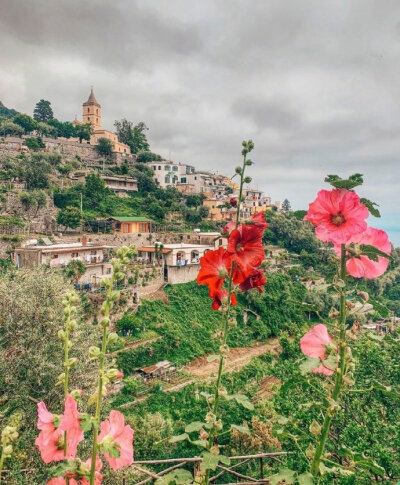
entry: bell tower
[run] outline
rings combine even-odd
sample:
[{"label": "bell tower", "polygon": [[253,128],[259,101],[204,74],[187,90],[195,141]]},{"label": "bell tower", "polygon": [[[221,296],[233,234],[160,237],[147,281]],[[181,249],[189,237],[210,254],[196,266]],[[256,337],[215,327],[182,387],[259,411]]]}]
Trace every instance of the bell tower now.
[{"label": "bell tower", "polygon": [[92,123],[93,130],[101,130],[101,107],[94,96],[93,87],[91,89],[90,95],[87,101],[83,105],[82,121],[84,124],[88,123]]}]

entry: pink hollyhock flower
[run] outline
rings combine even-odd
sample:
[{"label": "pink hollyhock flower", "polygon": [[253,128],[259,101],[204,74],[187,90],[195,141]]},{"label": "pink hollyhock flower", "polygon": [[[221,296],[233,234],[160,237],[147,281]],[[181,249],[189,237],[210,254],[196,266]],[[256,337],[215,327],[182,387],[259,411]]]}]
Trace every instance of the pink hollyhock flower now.
[{"label": "pink hollyhock flower", "polygon": [[332,242],[336,244],[347,243],[352,237],[365,231],[367,227],[365,220],[369,214],[367,207],[360,203],[360,198],[355,192],[344,189],[335,189],[331,190],[320,190],[315,201],[309,204],[309,209],[304,219],[309,221],[316,226],[315,234],[318,239],[325,242]]},{"label": "pink hollyhock flower", "polygon": [[[300,340],[300,347],[303,354],[309,357],[318,358],[322,360],[326,360],[326,346],[332,342],[332,339],[328,333],[326,325],[318,324],[308,331]],[[331,377],[334,371],[326,367],[321,363],[320,366],[312,370],[315,373],[321,373]]]},{"label": "pink hollyhock flower", "polygon": [[121,379],[125,376],[124,375],[122,371],[118,371],[117,376],[116,375],[117,379]]},{"label": "pink hollyhock flower", "polygon": [[[361,255],[358,257],[352,257],[347,260],[346,265],[347,272],[352,276],[356,278],[362,278],[362,277],[370,279],[380,276],[385,272],[389,264],[389,259],[378,255],[378,261],[374,261],[365,255]],[[350,239],[349,243],[368,245],[373,246],[389,255],[393,249],[385,231],[369,227],[361,234],[354,236]],[[341,247],[335,244],[334,249],[339,257],[341,253]]]},{"label": "pink hollyhock flower", "polygon": [[105,447],[116,446],[120,454],[118,458],[111,457],[109,453],[105,452],[104,455],[110,466],[115,471],[122,467],[130,465],[133,461],[133,439],[134,433],[132,429],[129,425],[125,425],[124,417],[119,411],[112,410],[109,415],[109,419],[102,422],[100,426],[99,443],[104,445]]},{"label": "pink hollyhock flower", "polygon": [[[57,417],[48,411],[45,404],[42,402],[38,403],[38,427],[41,431],[35,441],[35,443],[38,447],[42,457],[43,461],[47,464],[53,461],[59,461],[74,458],[76,454],[78,444],[83,438],[83,433],[80,427],[79,415],[76,402],[71,395],[68,395],[65,405],[64,415],[59,417],[60,422],[59,426],[54,425]],[[64,431],[67,431],[67,455],[65,455],[63,443],[64,443]]]}]

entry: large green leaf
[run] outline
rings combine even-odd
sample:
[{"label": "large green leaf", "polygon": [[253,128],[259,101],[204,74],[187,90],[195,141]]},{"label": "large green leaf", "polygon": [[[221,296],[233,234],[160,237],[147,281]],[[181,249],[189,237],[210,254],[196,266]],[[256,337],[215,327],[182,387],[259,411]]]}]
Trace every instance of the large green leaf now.
[{"label": "large green leaf", "polygon": [[200,466],[200,469],[204,471],[205,470],[211,470],[215,471],[220,460],[220,455],[215,455],[211,453],[207,452],[203,452],[202,455],[203,459]]},{"label": "large green leaf", "polygon": [[155,481],[155,485],[182,485],[189,484],[193,482],[193,478],[191,473],[187,470],[177,469],[179,470],[174,470],[170,472],[164,476]]},{"label": "large green leaf", "polygon": [[319,358],[307,357],[299,366],[301,374],[304,375],[311,372],[313,369],[318,367],[320,363],[320,359]]},{"label": "large green leaf", "polygon": [[280,483],[281,482],[285,481],[285,483],[289,485],[295,483],[295,480],[296,472],[287,468],[283,468],[285,469],[280,469],[278,474],[272,475],[269,479],[271,485],[276,485]]},{"label": "large green leaf", "polygon": [[200,431],[205,425],[207,423],[200,422],[196,421],[198,422],[192,422],[188,424],[185,428],[185,432],[188,433]]},{"label": "large green leaf", "polygon": [[352,175],[347,179],[343,179],[337,175],[329,175],[325,178],[325,182],[330,183],[333,187],[338,188],[344,188],[350,190],[358,186],[363,184],[363,175],[358,173]]},{"label": "large green leaf", "polygon": [[189,435],[187,433],[183,433],[185,434],[177,435],[173,436],[169,441],[171,443],[175,443],[181,441],[183,441],[189,438]]},{"label": "large green leaf", "polygon": [[374,202],[370,201],[370,200],[365,198],[361,198],[360,201],[361,203],[367,207],[371,214],[375,217],[381,217],[379,210],[375,207],[380,207]]},{"label": "large green leaf", "polygon": [[299,485],[314,485],[315,482],[313,476],[308,472],[298,475],[297,479]]}]

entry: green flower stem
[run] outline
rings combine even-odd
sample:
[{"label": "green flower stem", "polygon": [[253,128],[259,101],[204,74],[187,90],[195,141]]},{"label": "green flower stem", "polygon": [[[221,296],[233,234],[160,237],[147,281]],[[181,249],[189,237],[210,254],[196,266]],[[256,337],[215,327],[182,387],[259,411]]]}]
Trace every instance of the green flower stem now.
[{"label": "green flower stem", "polygon": [[0,459],[0,484],[2,481],[2,472],[5,459],[4,449],[2,449],[2,451]]},{"label": "green flower stem", "polygon": [[[100,426],[101,406],[102,401],[103,381],[105,358],[107,347],[107,325],[103,324],[103,329],[101,352],[99,356],[99,371],[98,390],[96,404],[96,409],[94,418],[93,435],[93,443],[91,464],[90,477],[90,485],[95,485],[95,477],[96,459],[98,451],[98,435]],[[109,320],[110,310],[109,298],[112,292],[113,284],[107,289],[106,306],[105,304],[104,318]]]},{"label": "green flower stem", "polygon": [[[70,317],[71,313],[69,309],[67,316],[66,314],[65,323],[64,350],[64,366],[65,370],[64,385],[64,401],[65,403],[68,395],[69,383],[69,372],[70,368],[69,361],[69,346],[70,324]],[[63,439],[64,457],[67,457],[68,449],[67,434],[67,430],[64,431]],[[66,479],[66,485],[69,485],[70,481],[68,476]]]},{"label": "green flower stem", "polygon": [[[233,264],[229,275],[228,282],[227,308],[224,314],[223,332],[222,345],[225,346],[227,342],[229,330],[229,323],[231,308],[231,298],[233,291],[233,274],[234,266]],[[213,414],[217,417],[218,413],[219,399],[219,393],[225,358],[225,356],[220,350],[219,357],[219,362],[217,378],[215,386],[213,409]],[[244,182],[244,175],[246,164],[246,159],[247,153],[244,152],[242,169],[240,175],[240,187],[236,215],[236,221],[235,228],[237,228],[239,223],[241,202]],[[207,447],[209,451],[213,445],[213,444],[216,433],[216,429],[213,427],[210,431]],[[210,476],[210,470],[207,470],[205,478],[205,484],[208,485]]]},{"label": "green flower stem", "polygon": [[[343,377],[345,370],[345,356],[347,344],[346,341],[346,285],[340,291],[340,312],[339,323],[340,327],[339,350],[339,357],[340,359],[338,368],[336,370],[335,384],[332,394],[332,400],[336,402],[341,390],[343,381]],[[320,462],[323,456],[331,424],[335,410],[327,408],[321,432],[311,466],[311,474],[316,477],[319,473]],[[341,244],[340,279],[345,283],[346,281],[346,268],[345,245]]]}]

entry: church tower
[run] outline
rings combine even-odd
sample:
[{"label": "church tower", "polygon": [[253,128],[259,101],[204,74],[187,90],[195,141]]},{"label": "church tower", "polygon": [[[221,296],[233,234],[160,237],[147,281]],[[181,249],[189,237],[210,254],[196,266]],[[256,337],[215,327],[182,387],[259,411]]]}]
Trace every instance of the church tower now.
[{"label": "church tower", "polygon": [[94,95],[93,88],[91,88],[91,92],[89,97],[87,101],[83,104],[83,108],[82,121],[84,124],[88,123],[92,123],[93,130],[101,130],[101,106],[97,101]]}]

